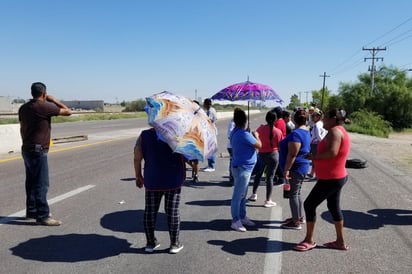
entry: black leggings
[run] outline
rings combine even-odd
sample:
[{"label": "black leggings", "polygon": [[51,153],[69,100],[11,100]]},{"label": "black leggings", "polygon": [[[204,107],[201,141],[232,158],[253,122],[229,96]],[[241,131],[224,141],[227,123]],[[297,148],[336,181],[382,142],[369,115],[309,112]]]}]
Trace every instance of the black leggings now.
[{"label": "black leggings", "polygon": [[326,198],[328,209],[332,216],[334,222],[343,220],[343,216],[340,207],[340,198],[341,190],[344,185],[347,181],[348,177],[347,176],[340,179],[318,180],[317,182],[304,202],[304,207],[307,221],[312,222],[316,221],[316,209]]}]

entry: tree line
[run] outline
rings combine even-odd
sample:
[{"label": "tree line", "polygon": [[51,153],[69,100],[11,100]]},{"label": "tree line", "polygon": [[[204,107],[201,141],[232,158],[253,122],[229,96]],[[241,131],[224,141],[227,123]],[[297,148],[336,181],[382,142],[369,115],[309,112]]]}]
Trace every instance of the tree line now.
[{"label": "tree line", "polygon": [[[374,82],[373,86],[371,74],[367,73],[360,74],[356,83],[340,83],[337,94],[333,94],[325,87],[322,104],[322,95],[323,89],[312,91],[312,101],[310,105],[318,106],[323,105],[323,110],[334,108],[344,109],[348,117],[358,123],[364,123],[365,127],[370,126],[370,121],[375,121],[375,123],[381,123],[380,127],[388,127],[389,129],[402,130],[412,127],[412,78],[407,76],[408,71],[392,67],[383,66],[374,73]],[[299,106],[299,98],[295,93],[291,98],[288,108],[292,109]]]}]

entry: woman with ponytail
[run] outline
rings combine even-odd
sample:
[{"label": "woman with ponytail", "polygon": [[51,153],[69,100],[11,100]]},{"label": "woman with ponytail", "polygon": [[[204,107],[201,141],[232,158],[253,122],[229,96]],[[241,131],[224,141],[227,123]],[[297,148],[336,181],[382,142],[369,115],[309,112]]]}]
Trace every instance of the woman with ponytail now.
[{"label": "woman with ponytail", "polygon": [[279,143],[282,139],[282,132],[277,128],[274,125],[277,119],[276,113],[270,110],[266,115],[266,125],[262,125],[256,130],[259,134],[260,138],[262,142],[262,146],[259,150],[258,159],[261,163],[260,168],[257,172],[254,179],[252,195],[249,198],[250,201],[257,201],[257,190],[262,176],[264,171],[266,170],[266,198],[264,203],[264,207],[271,207],[276,206],[276,203],[272,201],[271,197],[272,193],[273,185],[273,181],[278,164],[279,160]]}]

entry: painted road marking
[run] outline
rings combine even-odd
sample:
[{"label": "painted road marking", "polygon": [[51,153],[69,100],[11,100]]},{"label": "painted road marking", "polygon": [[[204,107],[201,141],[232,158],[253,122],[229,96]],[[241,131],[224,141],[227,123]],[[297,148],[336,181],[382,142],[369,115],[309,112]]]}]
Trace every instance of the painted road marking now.
[{"label": "painted road marking", "polygon": [[[81,187],[58,196],[54,198],[48,200],[49,205],[59,202],[65,199],[69,198],[94,187],[96,186],[94,185],[88,185]],[[26,209],[19,211],[8,216],[0,219],[0,226],[7,223],[15,220],[19,218],[25,217],[26,213]]]},{"label": "painted road marking", "polygon": [[[109,140],[102,141],[86,144],[85,144],[67,147],[65,148],[53,148],[47,153],[54,153],[58,152],[71,150],[85,147],[89,147],[102,144],[108,143],[119,140],[120,139],[113,139]],[[22,159],[22,156],[17,156],[15,157],[3,159],[0,159],[0,163],[7,162],[11,161],[16,160]],[[125,137],[124,139],[126,139]]]},{"label": "painted road marking", "polygon": [[[263,273],[268,274],[274,274],[281,273],[282,255],[282,230],[279,223],[279,228],[273,228],[269,229],[268,237],[269,239],[267,243],[266,250],[266,254],[264,264],[264,269]],[[278,206],[272,207],[271,212],[271,216],[270,220],[282,220],[282,208]]]}]

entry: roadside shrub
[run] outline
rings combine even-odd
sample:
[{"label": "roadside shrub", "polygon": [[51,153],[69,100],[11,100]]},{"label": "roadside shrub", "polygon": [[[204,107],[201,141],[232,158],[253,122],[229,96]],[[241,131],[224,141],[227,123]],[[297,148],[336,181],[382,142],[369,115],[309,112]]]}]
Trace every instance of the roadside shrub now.
[{"label": "roadside shrub", "polygon": [[360,110],[350,114],[349,117],[351,123],[344,126],[348,131],[353,132],[374,136],[388,138],[391,131],[391,127],[390,123],[382,118],[382,116],[374,112],[370,112],[365,110]]}]

